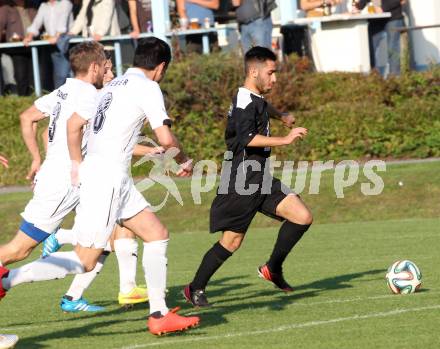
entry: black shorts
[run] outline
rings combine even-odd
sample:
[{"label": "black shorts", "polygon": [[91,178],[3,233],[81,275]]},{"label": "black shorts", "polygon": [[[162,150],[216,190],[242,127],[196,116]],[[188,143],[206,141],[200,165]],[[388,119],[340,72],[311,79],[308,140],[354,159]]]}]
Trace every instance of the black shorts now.
[{"label": "black shorts", "polygon": [[245,234],[256,213],[259,212],[281,221],[285,219],[276,215],[276,209],[279,203],[288,195],[294,193],[277,178],[272,178],[271,194],[262,194],[258,191],[250,195],[240,195],[234,191],[234,192],[226,194],[217,194],[211,206],[210,215],[210,232],[213,233],[220,231],[231,231]]}]

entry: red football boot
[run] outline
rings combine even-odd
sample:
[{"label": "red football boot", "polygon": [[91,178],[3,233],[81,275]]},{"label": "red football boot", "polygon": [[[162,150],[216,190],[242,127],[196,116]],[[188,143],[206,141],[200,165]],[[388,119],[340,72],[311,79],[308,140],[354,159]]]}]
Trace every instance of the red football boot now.
[{"label": "red football boot", "polygon": [[274,273],[270,271],[270,270],[266,263],[265,265],[260,266],[258,269],[258,273],[259,277],[270,282],[271,282],[278,288],[285,292],[291,292],[294,290],[285,280],[282,273]]},{"label": "red football boot", "polygon": [[0,300],[6,296],[6,291],[3,287],[2,283],[2,279],[3,277],[7,277],[9,273],[9,270],[7,268],[0,266]]},{"label": "red football boot", "polygon": [[160,336],[161,335],[174,332],[183,331],[198,325],[200,321],[200,318],[195,316],[191,317],[187,317],[181,316],[176,313],[179,309],[179,306],[169,311],[165,316],[155,317],[154,314],[148,318],[148,322],[147,323],[149,330],[152,334]]}]

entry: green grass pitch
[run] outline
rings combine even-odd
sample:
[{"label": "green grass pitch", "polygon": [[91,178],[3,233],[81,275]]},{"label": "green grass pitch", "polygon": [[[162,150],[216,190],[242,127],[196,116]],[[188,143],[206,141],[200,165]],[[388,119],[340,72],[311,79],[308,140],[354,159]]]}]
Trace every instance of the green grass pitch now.
[{"label": "green grass pitch", "polygon": [[[390,166],[384,175],[385,191],[377,197],[363,197],[356,186],[347,191],[346,199],[335,199],[331,173],[323,177],[321,195],[301,195],[315,213],[315,223],[285,262],[285,277],[297,288],[292,294],[284,294],[257,277],[256,268],[268,258],[278,230],[278,224],[259,217],[250,230],[241,249],[216,273],[206,291],[214,307],[196,311],[183,301],[181,290],[192,277],[204,253],[218,238],[207,233],[207,214],[213,193],[205,194],[201,206],[189,204],[189,182],[180,182],[184,207],[173,201],[159,215],[169,227],[172,235],[168,253],[168,302],[170,307],[181,306],[181,314],[199,314],[202,320],[199,327],[183,334],[155,337],[146,331],[147,305],[139,305],[129,312],[117,306],[118,272],[115,256],[109,258],[101,274],[85,295],[87,299],[106,308],[103,313],[92,315],[85,313],[72,315],[61,313],[58,303],[73,278],[23,285],[12,290],[0,304],[0,333],[16,333],[21,339],[16,348],[91,348],[128,349],[156,347],[161,348],[326,348],[438,348],[440,341],[438,326],[440,322],[439,230],[440,222],[440,163]],[[411,295],[391,295],[384,278],[387,269],[396,259],[412,259],[420,268],[423,275],[421,292]],[[18,215],[29,198],[30,193],[0,194],[0,241],[5,242],[14,232],[20,219]],[[146,195],[154,201],[162,196],[158,189]],[[143,283],[143,273],[139,266],[138,282]],[[37,250],[30,259],[37,257]],[[396,185],[401,180],[404,186]]]}]

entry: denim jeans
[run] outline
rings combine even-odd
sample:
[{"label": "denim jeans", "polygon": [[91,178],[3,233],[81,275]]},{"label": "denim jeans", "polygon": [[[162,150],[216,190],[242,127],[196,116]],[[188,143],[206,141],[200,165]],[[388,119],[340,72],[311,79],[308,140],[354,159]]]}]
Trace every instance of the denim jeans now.
[{"label": "denim jeans", "polygon": [[66,56],[66,55],[61,52],[56,47],[51,53],[51,57],[53,68],[53,78],[54,88],[56,89],[65,83],[66,78],[70,76],[70,65],[69,61]]},{"label": "denim jeans", "polygon": [[241,40],[243,51],[245,53],[254,46],[261,46],[266,47],[270,49],[272,46],[272,27],[273,29],[272,21],[270,16],[264,18],[260,18],[253,21],[247,24],[243,24],[240,26]]},{"label": "denim jeans", "polygon": [[402,19],[388,21],[382,31],[377,32],[372,35],[372,43],[374,54],[374,66],[384,78],[389,75],[400,75],[400,32],[393,30],[399,27],[403,27],[404,23]]},{"label": "denim jeans", "polygon": [[381,76],[385,77],[387,73],[388,58],[387,51],[387,35],[385,30],[382,30],[372,35],[372,46],[374,59],[373,64],[374,68],[377,69]]},{"label": "denim jeans", "polygon": [[400,38],[400,33],[394,29],[405,26],[404,25],[403,19],[399,19],[395,20],[391,20],[387,23],[385,28],[387,35],[387,43],[388,51],[387,49],[389,68],[389,74],[394,75],[400,75],[400,47],[401,43]]}]

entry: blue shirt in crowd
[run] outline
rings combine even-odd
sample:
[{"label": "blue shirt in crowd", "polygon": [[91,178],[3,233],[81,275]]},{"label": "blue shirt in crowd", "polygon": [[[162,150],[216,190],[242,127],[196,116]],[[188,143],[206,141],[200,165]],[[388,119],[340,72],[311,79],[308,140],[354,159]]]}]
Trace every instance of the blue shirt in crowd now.
[{"label": "blue shirt in crowd", "polygon": [[197,18],[199,19],[199,23],[203,26],[204,20],[205,18],[209,18],[211,26],[213,23],[214,25],[214,15],[212,10],[203,6],[186,1],[185,6],[188,19],[190,20],[193,18]]}]

